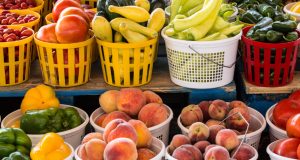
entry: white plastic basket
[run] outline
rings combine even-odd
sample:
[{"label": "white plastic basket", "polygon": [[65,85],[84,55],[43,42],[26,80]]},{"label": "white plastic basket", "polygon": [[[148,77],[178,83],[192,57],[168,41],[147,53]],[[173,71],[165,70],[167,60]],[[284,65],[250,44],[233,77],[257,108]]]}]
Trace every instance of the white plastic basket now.
[{"label": "white plastic basket", "polygon": [[266,120],[268,124],[270,127],[269,126],[269,131],[270,141],[273,142],[277,140],[282,139],[288,138],[286,131],[274,125],[272,121],[272,116],[274,108],[276,105],[276,104],[274,105],[267,110],[266,115]]},{"label": "white plastic basket", "polygon": [[[166,146],[168,143],[170,123],[173,117],[173,111],[169,107],[165,105],[169,112],[169,116],[167,120],[160,124],[149,128],[150,131],[152,135],[153,136],[163,141]],[[92,125],[96,132],[104,133],[104,128],[99,126],[95,123],[95,120],[101,115],[105,113],[100,107],[97,109],[91,114],[90,119],[90,124]]]},{"label": "white plastic basket", "polygon": [[[169,150],[169,145],[166,149],[165,160],[178,160],[176,159],[170,155]],[[256,149],[252,146],[249,147],[252,147],[255,151],[255,156],[248,160],[257,160],[258,158],[258,153]],[[204,154],[203,155],[204,157]]]},{"label": "white plastic basket", "polygon": [[[153,158],[149,160],[163,160],[163,158],[165,155],[165,146],[163,142],[155,137],[153,137],[153,139],[152,143],[150,147],[150,149],[156,153],[158,154]],[[78,154],[78,150],[80,146],[78,146],[75,151],[75,160],[83,160],[78,156],[77,152]]]},{"label": "white plastic basket", "polygon": [[74,148],[69,144],[65,142],[65,144],[67,144],[71,150],[71,154],[64,160],[73,160],[74,154]]},{"label": "white plastic basket", "polygon": [[230,83],[233,79],[235,67],[238,44],[242,34],[242,31],[237,35],[233,37],[222,40],[202,42],[196,41],[192,41],[180,40],[169,37],[164,34],[166,28],[164,28],[162,32],[162,36],[165,41],[168,61],[171,79],[177,85],[189,88],[195,88],[199,89],[220,87]]},{"label": "white plastic basket", "polygon": [[[259,146],[261,135],[266,126],[266,121],[262,114],[250,107],[248,107],[251,117],[249,129],[255,131],[247,134],[246,135],[245,143],[250,145],[256,149],[257,150]],[[188,128],[184,127],[182,124],[179,116],[177,120],[177,123],[181,130],[182,134],[187,135],[188,135]],[[239,140],[243,140],[244,136],[245,135],[240,135],[238,136]]]},{"label": "white plastic basket", "polygon": [[[61,108],[65,108],[72,107],[76,109],[79,113],[84,122],[80,125],[72,129],[65,131],[56,133],[62,136],[64,140],[75,148],[79,145],[80,145],[81,141],[85,134],[85,128],[87,125],[89,121],[89,117],[86,112],[79,108],[73,106],[61,104],[60,106]],[[11,113],[4,118],[1,124],[1,128],[7,128],[11,126],[15,121],[20,119],[22,115],[21,111],[20,109]],[[43,136],[45,134],[26,134],[30,137],[33,146],[37,144]]]},{"label": "white plastic basket", "polygon": [[274,153],[273,151],[277,143],[278,143],[284,140],[285,139],[280,139],[282,140],[278,140],[274,142],[273,142],[267,146],[267,153],[268,153],[271,160],[296,160],[298,159],[294,159],[281,156]]}]

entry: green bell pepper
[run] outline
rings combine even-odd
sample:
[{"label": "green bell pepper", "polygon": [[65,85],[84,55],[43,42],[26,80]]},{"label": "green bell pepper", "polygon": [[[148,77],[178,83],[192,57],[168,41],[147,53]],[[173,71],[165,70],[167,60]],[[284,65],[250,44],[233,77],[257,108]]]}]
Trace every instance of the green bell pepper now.
[{"label": "green bell pepper", "polygon": [[22,153],[23,154],[29,155],[30,150],[32,146],[31,140],[30,139],[26,134],[25,132],[18,128],[3,128],[1,129],[0,130],[0,159],[1,159],[8,156],[13,152],[18,151]]},{"label": "green bell pepper", "polygon": [[20,152],[17,151],[12,153],[8,156],[10,157],[5,157],[1,159],[3,160],[30,160],[29,156],[26,155]]},{"label": "green bell pepper", "polygon": [[26,133],[31,134],[44,134],[50,132],[59,132],[74,128],[80,125],[82,122],[81,118],[77,110],[73,108],[69,107],[64,109],[58,108],[52,108],[41,110],[34,110],[28,111],[21,117],[20,126]]},{"label": "green bell pepper", "polygon": [[256,24],[258,22],[263,19],[263,17],[260,13],[253,9],[249,9],[251,10],[248,10],[244,13],[241,15],[240,19],[243,23],[244,22],[252,24]]}]

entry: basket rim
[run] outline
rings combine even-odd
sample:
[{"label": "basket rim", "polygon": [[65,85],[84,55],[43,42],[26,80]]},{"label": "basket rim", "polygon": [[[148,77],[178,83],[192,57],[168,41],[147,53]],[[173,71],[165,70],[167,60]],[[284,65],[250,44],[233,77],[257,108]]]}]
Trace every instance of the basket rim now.
[{"label": "basket rim", "polygon": [[35,16],[36,18],[37,16],[37,19],[33,21],[25,23],[20,24],[8,25],[6,26],[32,26],[32,27],[37,24],[40,20],[41,16],[40,14],[34,11],[28,9],[26,10],[0,10],[0,14],[1,13],[4,11],[8,11],[12,13],[15,13],[19,15],[26,15],[31,14]]},{"label": "basket rim", "polygon": [[[257,130],[253,132],[246,134],[246,138],[257,136],[259,134],[263,132],[263,131],[266,127],[266,121],[264,117],[261,113],[250,107],[247,108],[253,111],[255,111],[255,112],[257,115],[254,115],[255,117],[259,117],[257,116],[258,114],[263,120],[263,122],[260,121],[261,125],[261,127]],[[184,126],[183,125],[181,122],[180,118],[181,116],[179,115],[177,119],[177,123],[179,127],[179,128],[185,130],[188,134],[188,129]],[[244,135],[238,135],[238,138],[244,138]],[[258,118],[258,119],[259,121],[260,119]],[[252,115],[254,114],[250,114]]]},{"label": "basket rim", "polygon": [[30,36],[24,39],[13,41],[6,42],[2,42],[0,43],[0,47],[9,47],[18,46],[22,44],[28,43],[28,42],[32,41],[33,37],[35,34],[34,30],[32,28],[24,26],[18,25],[7,25],[8,28],[16,29],[20,29],[24,27],[25,27],[30,30],[31,30],[33,34]]},{"label": "basket rim", "polygon": [[142,42],[130,43],[119,43],[103,41],[101,40],[97,37],[95,37],[96,40],[98,45],[102,45],[106,47],[115,48],[133,48],[149,46],[149,45],[154,44],[158,41],[158,37],[151,39],[147,41]]},{"label": "basket rim", "polygon": [[213,45],[220,44],[224,43],[231,42],[237,39],[241,39],[242,33],[243,33],[242,30],[236,35],[232,37],[220,40],[210,41],[196,41],[182,40],[176,39],[168,36],[164,33],[167,28],[168,27],[164,27],[161,32],[162,37],[166,40],[164,41],[171,41],[179,43],[186,43],[200,45],[200,44],[203,45]]},{"label": "basket rim", "polygon": [[277,104],[276,102],[275,104],[268,109],[266,113],[265,118],[267,122],[270,127],[271,128],[278,132],[287,136],[286,130],[285,132],[283,129],[282,129],[278,127],[274,124],[273,123],[271,120],[272,114],[273,116],[272,112],[275,107]]},{"label": "basket rim", "polygon": [[[35,12],[39,11],[40,12],[44,5],[44,0],[35,0],[35,1],[37,4],[37,6],[32,8],[22,9],[18,9],[8,10],[11,11],[20,10],[21,11],[30,10]],[[6,9],[0,9],[0,11],[4,10]]]},{"label": "basket rim", "polygon": [[270,157],[271,159],[271,156],[274,157],[278,158],[278,160],[280,159],[281,160],[296,160],[298,159],[294,159],[286,157],[281,156],[274,153],[270,148],[272,146],[279,142],[283,141],[284,140],[286,139],[279,139],[281,140],[277,140],[271,143],[267,146],[266,150]]},{"label": "basket rim", "polygon": [[293,5],[297,3],[298,2],[294,2],[292,3],[286,4],[283,9],[285,13],[286,12],[288,14],[289,14],[298,18],[300,18],[300,13],[297,13],[290,11],[290,9]]}]

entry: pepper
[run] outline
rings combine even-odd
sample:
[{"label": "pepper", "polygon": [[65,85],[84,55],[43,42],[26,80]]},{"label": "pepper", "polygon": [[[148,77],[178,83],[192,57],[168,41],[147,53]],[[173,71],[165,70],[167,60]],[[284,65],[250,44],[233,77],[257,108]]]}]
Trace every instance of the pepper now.
[{"label": "pepper", "polygon": [[23,154],[28,155],[32,145],[30,138],[27,136],[25,132],[18,128],[4,128],[0,129],[0,159],[1,159],[8,156],[12,153],[16,151],[18,151],[22,153]]},{"label": "pepper", "polygon": [[72,109],[66,108],[67,109],[55,108],[48,108],[50,109],[38,110],[34,110],[28,111],[21,117],[20,126],[26,133],[31,134],[42,134],[50,132],[59,132],[74,128],[80,125],[82,121],[80,116],[76,109]]},{"label": "pepper", "polygon": [[290,32],[296,30],[297,26],[297,23],[295,21],[289,20],[287,21],[281,22],[279,21],[273,22],[272,27],[275,31],[283,32],[285,33]]},{"label": "pepper", "polygon": [[272,25],[267,25],[269,26],[266,26],[260,29],[256,30],[254,34],[256,36],[254,37],[258,37],[260,38],[256,40],[264,42],[265,40],[266,42],[266,35],[268,31],[272,29]]},{"label": "pepper", "polygon": [[275,10],[270,5],[266,4],[259,4],[257,8],[258,8],[259,13],[263,15],[265,17],[270,17],[270,18],[274,17],[275,13]]},{"label": "pepper", "polygon": [[251,24],[255,24],[261,20],[263,19],[263,17],[260,13],[253,9],[249,9],[251,10],[248,10],[244,13],[242,14],[240,18],[242,22],[250,23]]},{"label": "pepper", "polygon": [[295,31],[291,32],[290,32],[283,36],[283,38],[285,41],[289,41],[288,42],[297,40],[299,37],[298,33]]},{"label": "pepper", "polygon": [[265,17],[261,20],[255,25],[253,27],[254,30],[260,29],[265,27],[271,24],[272,22],[273,24],[273,22],[272,18],[268,17]]},{"label": "pepper", "polygon": [[12,153],[8,156],[10,157],[5,157],[1,160],[30,160],[29,156],[26,155],[18,151]]},{"label": "pepper", "polygon": [[269,30],[266,35],[267,40],[270,42],[272,42],[272,43],[281,41],[283,37],[283,33],[273,30]]},{"label": "pepper", "polygon": [[275,11],[275,13],[274,18],[273,16],[274,21],[285,21],[290,19],[289,15],[285,14],[280,11]]}]

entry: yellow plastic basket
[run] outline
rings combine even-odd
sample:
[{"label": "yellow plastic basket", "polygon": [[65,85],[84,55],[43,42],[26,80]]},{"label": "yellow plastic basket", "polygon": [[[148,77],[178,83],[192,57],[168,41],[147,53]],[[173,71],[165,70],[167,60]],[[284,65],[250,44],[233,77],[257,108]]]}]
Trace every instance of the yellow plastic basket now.
[{"label": "yellow plastic basket", "polygon": [[149,83],[152,77],[153,64],[155,55],[157,51],[157,46],[156,48],[158,38],[144,42],[136,43],[113,43],[102,41],[97,38],[98,49],[99,49],[101,65],[104,79],[106,83],[113,86],[122,87],[127,87],[140,86]]},{"label": "yellow plastic basket", "polygon": [[44,5],[41,12],[43,17],[52,12],[53,6],[53,0],[44,0]]},{"label": "yellow plastic basket", "polygon": [[55,22],[53,22],[52,13],[50,13],[45,16],[45,20],[46,24],[50,24]]},{"label": "yellow plastic basket", "polygon": [[43,80],[45,84],[53,86],[65,87],[69,87],[81,85],[88,82],[90,76],[91,64],[91,57],[93,44],[94,40],[94,36],[92,31],[90,31],[90,38],[87,40],[82,42],[66,44],[60,44],[44,42],[39,40],[34,35],[34,40],[37,47],[39,60],[43,77]]},{"label": "yellow plastic basket", "polygon": [[[33,35],[23,40],[8,42],[1,42],[0,45],[0,86],[9,86],[18,84],[22,83],[28,79],[30,71],[30,59],[32,51],[32,45]],[[24,26],[8,26],[6,27],[16,29],[20,29]]]}]

